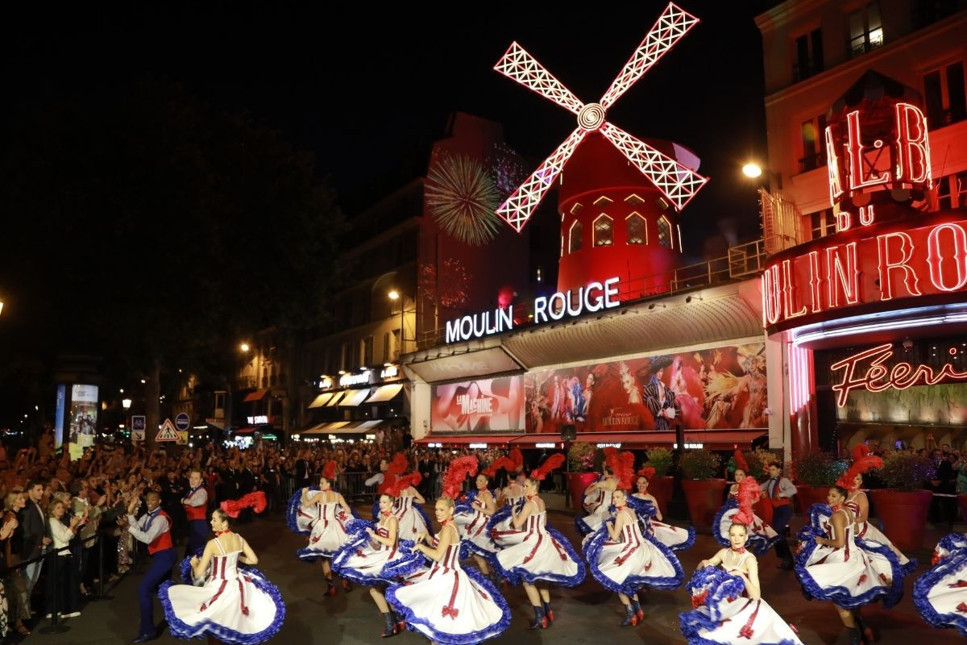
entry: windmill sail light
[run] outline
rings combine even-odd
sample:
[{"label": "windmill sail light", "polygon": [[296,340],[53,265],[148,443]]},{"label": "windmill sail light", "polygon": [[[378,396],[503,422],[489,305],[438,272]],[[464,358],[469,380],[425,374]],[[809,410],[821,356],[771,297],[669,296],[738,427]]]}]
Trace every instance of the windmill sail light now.
[{"label": "windmill sail light", "polygon": [[[573,317],[619,306],[618,276],[602,282],[593,282],[585,287],[579,287],[577,291],[557,292],[549,296],[542,296],[535,298],[532,309],[534,313],[532,324],[538,324],[560,320],[566,316]],[[445,344],[464,341],[492,334],[512,331],[514,327],[513,305],[506,307],[465,316],[446,322]]]},{"label": "windmill sail light", "polygon": [[578,117],[578,126],[569,136],[495,212],[519,233],[569,159],[587,135],[600,131],[680,212],[708,180],[680,163],[606,121],[606,111],[622,95],[693,27],[700,21],[671,2],[639,45],[599,102],[585,105],[515,41],[495,66],[495,70],[570,111]]}]

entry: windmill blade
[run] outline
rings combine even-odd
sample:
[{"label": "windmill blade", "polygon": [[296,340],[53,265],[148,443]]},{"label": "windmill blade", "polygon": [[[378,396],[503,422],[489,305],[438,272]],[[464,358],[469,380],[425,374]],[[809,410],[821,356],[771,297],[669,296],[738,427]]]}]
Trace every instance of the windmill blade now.
[{"label": "windmill blade", "polygon": [[599,102],[606,110],[621,96],[680,39],[694,26],[699,22],[697,18],[679,8],[673,2],[669,4],[635,51],[630,59]]},{"label": "windmill blade", "polygon": [[578,127],[571,134],[497,210],[496,214],[506,221],[513,229],[519,233],[533,212],[552,185],[575,150],[587,135],[588,131]]},{"label": "windmill blade", "polygon": [[709,179],[694,172],[680,163],[608,122],[600,130],[663,194],[674,206],[679,213],[684,207],[705,184]]},{"label": "windmill blade", "polygon": [[578,99],[534,58],[515,41],[494,67],[494,69],[531,90],[546,97],[576,115],[580,112],[585,105]]}]

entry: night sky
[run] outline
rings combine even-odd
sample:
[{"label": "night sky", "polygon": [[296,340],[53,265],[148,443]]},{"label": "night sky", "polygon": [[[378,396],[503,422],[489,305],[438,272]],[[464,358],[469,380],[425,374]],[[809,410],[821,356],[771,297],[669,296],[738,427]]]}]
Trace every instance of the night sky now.
[{"label": "night sky", "polygon": [[[635,3],[596,2],[577,10],[560,10],[547,3],[339,3],[294,3],[258,2],[7,4],[0,19],[0,55],[5,101],[0,103],[0,119],[11,105],[55,104],[92,96],[111,102],[136,82],[148,76],[180,82],[195,96],[219,109],[247,114],[258,124],[278,129],[293,143],[315,153],[318,173],[328,178],[347,207],[375,178],[401,175],[401,159],[441,137],[451,112],[462,111],[503,123],[508,145],[538,164],[576,127],[572,114],[491,69],[514,39],[585,103],[598,100],[668,3],[649,1]],[[666,138],[690,148],[703,160],[699,172],[712,179],[685,210],[682,225],[688,259],[700,258],[709,235],[733,230],[741,242],[759,236],[756,191],[738,172],[747,158],[765,156],[761,39],[753,17],[775,2],[748,0],[729,3],[693,0],[679,4],[702,21],[611,107],[607,119],[638,138]]]}]

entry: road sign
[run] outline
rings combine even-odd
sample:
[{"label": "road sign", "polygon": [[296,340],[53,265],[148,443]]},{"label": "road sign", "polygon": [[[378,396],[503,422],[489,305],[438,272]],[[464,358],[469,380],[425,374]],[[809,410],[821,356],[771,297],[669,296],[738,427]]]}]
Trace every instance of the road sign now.
[{"label": "road sign", "polygon": [[131,434],[131,441],[138,442],[145,440],[145,433],[144,429],[132,429]]},{"label": "road sign", "polygon": [[179,430],[178,433],[179,437],[178,442],[179,445],[188,445],[188,430]]},{"label": "road sign", "polygon": [[179,438],[178,432],[170,419],[165,419],[155,438],[155,442],[177,442]]},{"label": "road sign", "polygon": [[188,430],[190,423],[190,418],[188,414],[184,412],[177,414],[175,421],[175,426],[177,430],[184,431]]},{"label": "road sign", "polygon": [[143,432],[146,428],[146,416],[142,415],[133,415],[132,418],[132,430],[139,430]]}]

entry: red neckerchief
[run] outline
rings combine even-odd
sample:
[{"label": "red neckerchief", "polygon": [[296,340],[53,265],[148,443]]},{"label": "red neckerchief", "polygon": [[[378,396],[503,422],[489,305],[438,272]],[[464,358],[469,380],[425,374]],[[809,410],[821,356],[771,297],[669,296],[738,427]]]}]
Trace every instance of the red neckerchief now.
[{"label": "red neckerchief", "polygon": [[532,494],[534,495],[526,495],[526,497],[528,500],[532,500],[538,496],[537,494]]},{"label": "red neckerchief", "polygon": [[225,530],[219,531],[215,531],[216,538],[217,537],[219,537],[224,534],[230,533],[231,532],[230,528]]},{"label": "red neckerchief", "polygon": [[447,526],[453,523],[453,519],[451,518],[448,519],[441,522],[441,526]]},{"label": "red neckerchief", "polygon": [[626,508],[626,505],[619,505],[621,506],[616,505],[616,510],[620,512],[622,510]]},{"label": "red neckerchief", "polygon": [[742,554],[746,552],[746,549],[743,547],[736,548],[734,547],[730,547],[731,551],[735,552],[736,553]]},{"label": "red neckerchief", "polygon": [[382,517],[387,518],[392,515],[392,511],[381,511],[380,514]]}]

